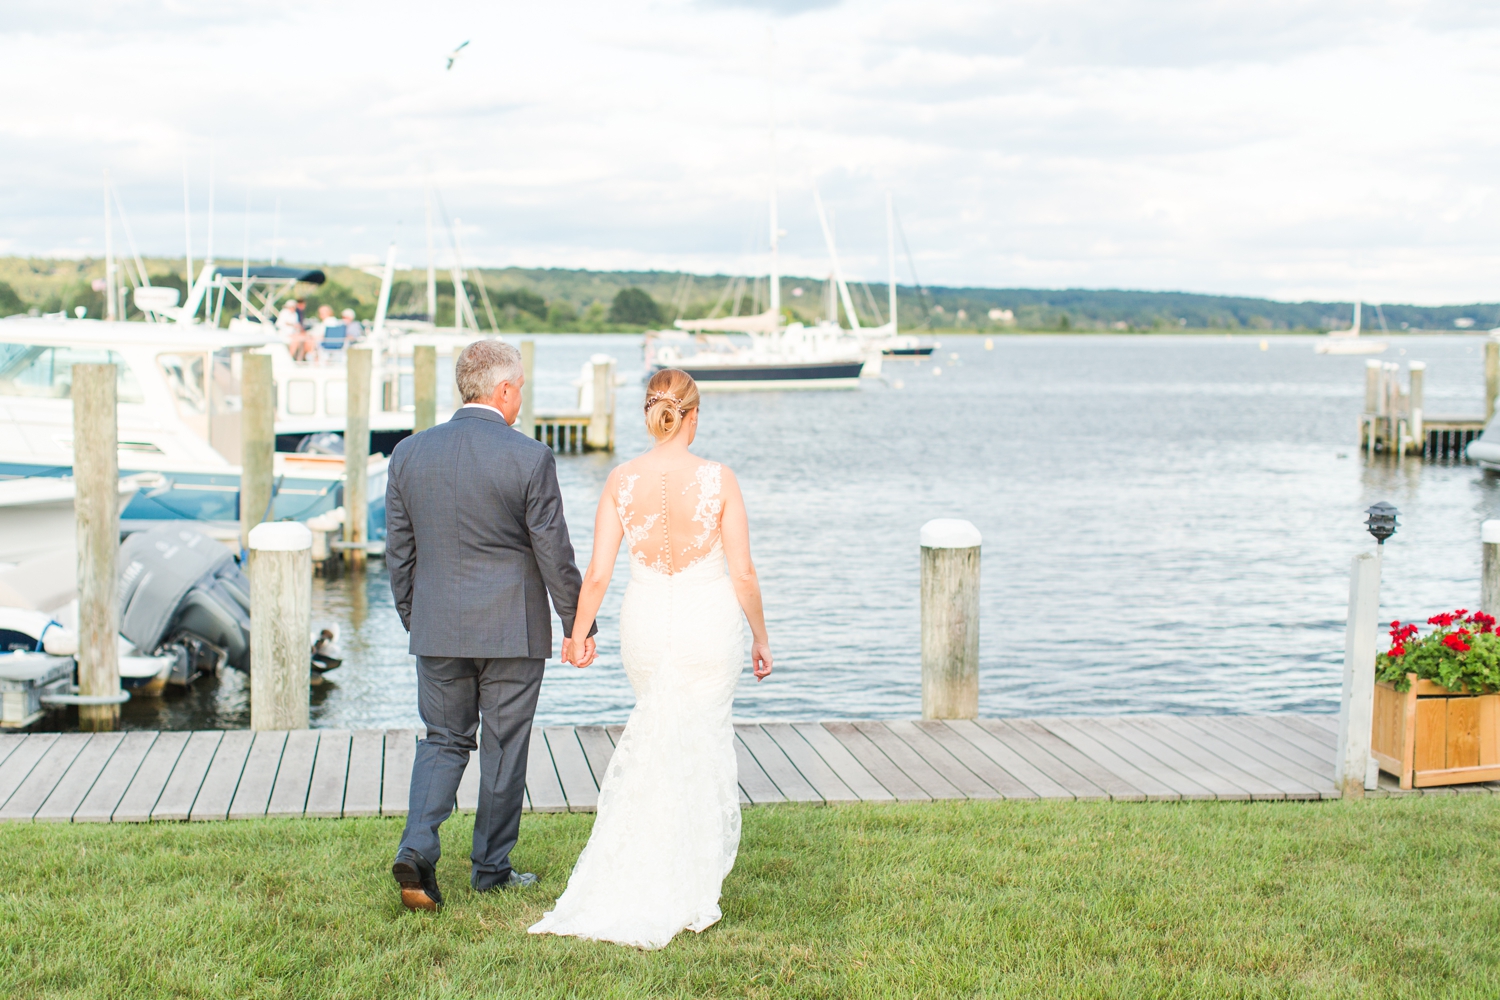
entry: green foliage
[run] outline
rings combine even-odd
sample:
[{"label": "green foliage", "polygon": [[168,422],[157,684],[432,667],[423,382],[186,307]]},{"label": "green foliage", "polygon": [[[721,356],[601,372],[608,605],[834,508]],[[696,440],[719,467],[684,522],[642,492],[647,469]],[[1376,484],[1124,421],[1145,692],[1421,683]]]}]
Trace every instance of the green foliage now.
[{"label": "green foliage", "polygon": [[1390,628],[1391,648],[1376,657],[1376,680],[1393,683],[1399,692],[1409,690],[1409,673],[1453,691],[1464,690],[1486,693],[1500,690],[1500,635],[1494,631],[1496,620],[1486,613],[1462,610],[1433,616],[1427,623],[1437,627],[1425,635],[1419,635],[1417,625],[1392,622]]},{"label": "green foliage", "polygon": [[661,310],[657,302],[649,294],[637,287],[622,288],[615,296],[609,310],[609,318],[610,322],[645,326],[658,324],[662,322]]},{"label": "green foliage", "polygon": [[0,282],[0,317],[26,313],[28,309],[27,305],[20,297],[9,283]]},{"label": "green foliage", "polygon": [[189,824],[0,824],[0,995],[17,998],[173,997],[590,998],[785,998],[872,1000],[894,997],[1493,997],[1500,993],[1500,812],[1489,795],[1342,802],[1144,803],[1014,801],[746,809],[739,860],[723,885],[723,921],[700,934],[686,932],[658,953],[525,932],[559,896],[594,820],[587,814],[526,815],[514,859],[542,879],[535,889],[477,895],[467,887],[471,816],[455,816],[446,826],[438,875],[449,903],[438,915],[404,913],[389,873],[402,819],[270,820]]},{"label": "green foliage", "polygon": [[498,311],[507,311],[509,316],[519,312],[526,312],[539,319],[545,319],[548,315],[548,304],[542,296],[533,291],[523,288],[510,288],[498,291],[488,289],[493,307]]},{"label": "green foliage", "polygon": [[548,305],[546,317],[549,326],[559,329],[569,327],[578,322],[578,312],[572,303],[564,299],[554,301]]}]

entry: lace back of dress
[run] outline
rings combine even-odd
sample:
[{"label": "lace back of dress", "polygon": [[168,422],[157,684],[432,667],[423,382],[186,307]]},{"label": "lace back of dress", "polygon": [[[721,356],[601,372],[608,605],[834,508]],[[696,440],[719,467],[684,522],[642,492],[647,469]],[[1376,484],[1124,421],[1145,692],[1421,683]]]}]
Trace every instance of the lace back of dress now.
[{"label": "lace back of dress", "polygon": [[616,496],[616,506],[634,562],[666,575],[682,572],[707,557],[718,543],[722,514],[721,465],[706,461],[692,468],[664,473],[625,473],[621,477]]}]

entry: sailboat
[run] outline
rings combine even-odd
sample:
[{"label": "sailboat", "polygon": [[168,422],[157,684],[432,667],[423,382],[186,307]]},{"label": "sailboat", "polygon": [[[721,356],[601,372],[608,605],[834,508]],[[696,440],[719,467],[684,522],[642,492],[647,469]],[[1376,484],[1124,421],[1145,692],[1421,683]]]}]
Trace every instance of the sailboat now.
[{"label": "sailboat", "polygon": [[1335,355],[1359,355],[1383,353],[1388,347],[1387,343],[1360,338],[1361,326],[1361,303],[1357,298],[1353,305],[1352,329],[1346,330],[1330,331],[1327,336],[1319,339],[1315,346],[1316,353]]},{"label": "sailboat", "polygon": [[[645,344],[647,374],[666,368],[676,368],[691,374],[703,390],[742,389],[828,389],[857,387],[867,356],[862,343],[846,336],[841,329],[821,324],[810,328],[801,323],[783,324],[779,277],[777,197],[773,183],[769,208],[770,229],[769,308],[760,314],[675,321],[675,330],[648,333]],[[728,334],[739,334],[749,338],[748,345],[732,341]]]}]

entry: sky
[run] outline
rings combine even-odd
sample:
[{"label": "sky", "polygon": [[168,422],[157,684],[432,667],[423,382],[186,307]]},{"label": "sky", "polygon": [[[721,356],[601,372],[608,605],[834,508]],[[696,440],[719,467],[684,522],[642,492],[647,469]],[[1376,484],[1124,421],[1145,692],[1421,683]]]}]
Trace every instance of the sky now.
[{"label": "sky", "polygon": [[[103,253],[103,175],[108,168],[141,253],[183,254],[185,177],[194,257],[209,250],[209,181],[213,179],[213,254],[340,264],[396,244],[402,265],[427,262],[426,191],[434,190],[438,263],[446,267],[456,233],[466,264],[764,273],[768,264],[768,198],[776,178],[783,272],[821,276],[831,268],[813,197],[827,205],[843,270],[872,281],[887,275],[886,193],[890,193],[910,257],[897,241],[898,280],[925,284],[1178,290],[1301,299],[1460,303],[1500,299],[1500,5],[1483,2],[1220,0],[928,0],[912,3],[799,0],[616,0],[551,4],[268,0],[247,5],[155,0],[4,0],[0,19],[0,253],[75,256]],[[447,53],[469,41],[448,70]]]}]

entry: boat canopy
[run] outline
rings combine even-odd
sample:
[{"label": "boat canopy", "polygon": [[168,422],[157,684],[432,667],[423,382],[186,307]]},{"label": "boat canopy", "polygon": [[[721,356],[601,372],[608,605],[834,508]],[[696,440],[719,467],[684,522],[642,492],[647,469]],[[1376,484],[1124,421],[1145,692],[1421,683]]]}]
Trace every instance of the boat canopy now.
[{"label": "boat canopy", "polygon": [[263,265],[252,265],[247,269],[241,266],[225,266],[215,267],[215,274],[231,280],[246,277],[252,280],[273,281],[290,281],[321,285],[327,280],[323,270]]},{"label": "boat canopy", "polygon": [[735,316],[712,319],[676,320],[674,326],[683,330],[710,332],[772,333],[781,326],[775,309],[749,316]]}]

